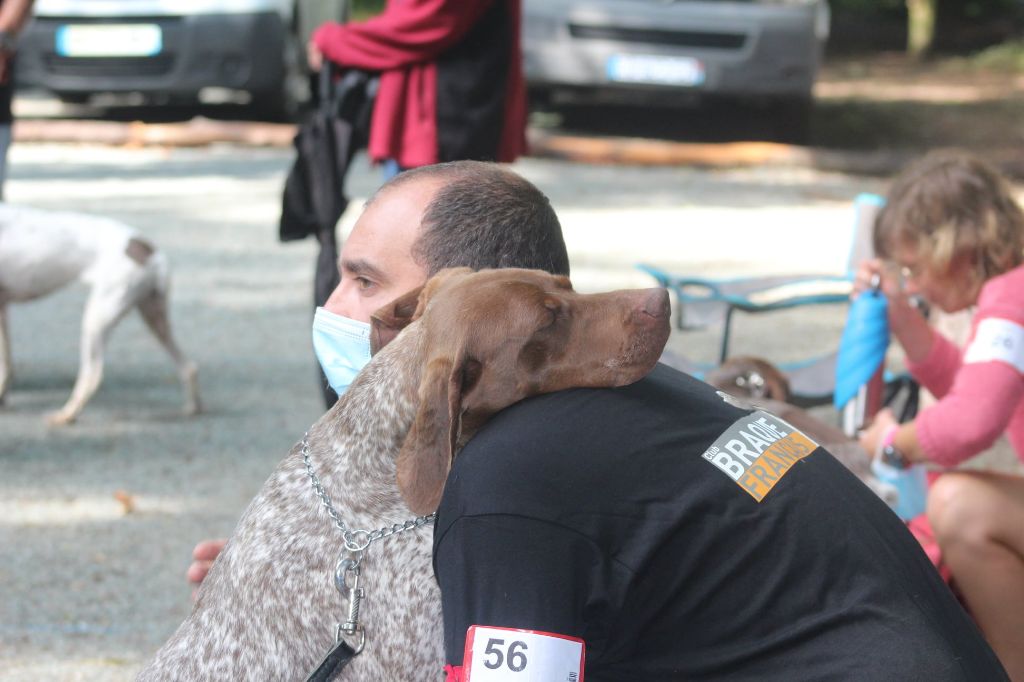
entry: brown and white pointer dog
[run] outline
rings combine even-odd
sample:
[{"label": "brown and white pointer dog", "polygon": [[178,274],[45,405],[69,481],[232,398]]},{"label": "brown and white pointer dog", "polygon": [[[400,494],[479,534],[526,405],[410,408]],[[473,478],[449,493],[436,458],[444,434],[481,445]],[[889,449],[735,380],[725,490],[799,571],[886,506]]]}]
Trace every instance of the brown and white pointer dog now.
[{"label": "brown and white pointer dog", "polygon": [[[567,278],[529,270],[506,269],[477,272],[458,268],[440,272],[419,291],[401,298],[374,314],[372,340],[375,349],[403,330],[375,356],[332,410],[309,429],[307,451],[311,466],[347,528],[375,530],[436,510],[454,455],[491,415],[525,397],[572,387],[622,386],[640,379],[655,366],[669,335],[669,302],[664,288],[583,295],[574,292]],[[336,624],[346,619],[346,601],[335,588],[335,563],[347,556],[341,534],[312,487],[301,445],[296,445],[254,499],[201,586],[192,613],[139,676],[139,680],[302,680],[335,644]],[[373,542],[361,558],[360,588],[366,590],[359,619],[365,628],[365,647],[336,679],[406,681],[439,679],[444,665],[440,595],[431,570],[431,531],[423,527]]]}]

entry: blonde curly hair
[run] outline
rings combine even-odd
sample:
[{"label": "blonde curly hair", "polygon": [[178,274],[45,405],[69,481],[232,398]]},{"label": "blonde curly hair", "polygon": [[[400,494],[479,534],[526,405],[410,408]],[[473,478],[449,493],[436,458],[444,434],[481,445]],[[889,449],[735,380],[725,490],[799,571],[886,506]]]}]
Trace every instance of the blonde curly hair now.
[{"label": "blonde curly hair", "polygon": [[1024,263],[1024,213],[1012,194],[1008,181],[991,165],[967,153],[949,150],[930,153],[910,165],[897,176],[890,189],[885,206],[879,215],[874,228],[874,245],[876,253],[883,258],[892,258],[897,249],[902,248],[916,252],[918,264],[934,273],[948,274],[956,264],[968,263],[979,284]]}]

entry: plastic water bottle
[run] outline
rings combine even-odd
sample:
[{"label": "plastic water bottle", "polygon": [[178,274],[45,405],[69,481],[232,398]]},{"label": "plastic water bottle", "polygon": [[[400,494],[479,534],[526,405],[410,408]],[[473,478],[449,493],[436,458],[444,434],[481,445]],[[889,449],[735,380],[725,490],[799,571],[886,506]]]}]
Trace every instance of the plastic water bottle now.
[{"label": "plastic water bottle", "polygon": [[890,486],[896,490],[897,496],[896,504],[893,508],[896,514],[906,522],[923,513],[926,509],[928,485],[925,466],[919,464],[913,465],[906,469],[899,469],[882,461],[880,457],[875,457],[872,462],[871,469],[874,474],[881,482]]}]

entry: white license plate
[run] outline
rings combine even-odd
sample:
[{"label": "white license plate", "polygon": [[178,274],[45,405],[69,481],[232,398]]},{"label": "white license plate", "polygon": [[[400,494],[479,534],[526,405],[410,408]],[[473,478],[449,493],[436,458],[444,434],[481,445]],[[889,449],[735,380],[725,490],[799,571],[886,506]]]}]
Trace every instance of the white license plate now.
[{"label": "white license plate", "polygon": [[609,57],[606,66],[606,70],[609,80],[619,82],[642,83],[693,87],[703,84],[705,80],[705,71],[703,63],[696,59],[688,57],[630,54],[620,54]]},{"label": "white license plate", "polygon": [[162,30],[157,24],[95,24],[93,25],[65,25],[58,28],[56,35],[56,51],[58,55],[69,57],[143,57],[157,55],[162,49]]}]

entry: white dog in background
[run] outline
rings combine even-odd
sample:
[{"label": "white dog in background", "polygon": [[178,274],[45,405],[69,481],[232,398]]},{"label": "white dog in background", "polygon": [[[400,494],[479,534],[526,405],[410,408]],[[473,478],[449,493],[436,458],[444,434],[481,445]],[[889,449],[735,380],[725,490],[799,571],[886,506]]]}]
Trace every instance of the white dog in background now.
[{"label": "white dog in background", "polygon": [[11,382],[11,355],[6,312],[8,303],[29,301],[47,295],[76,280],[86,282],[91,287],[82,320],[79,373],[67,404],[49,418],[51,423],[61,425],[73,422],[97,389],[102,379],[105,343],[113,327],[131,308],[137,308],[146,324],[173,359],[185,391],[185,414],[196,414],[200,409],[196,366],[183,355],[173,339],[167,312],[169,268],[166,258],[132,228],[112,219],[67,212],[57,212],[0,204],[0,405],[4,400]]}]

